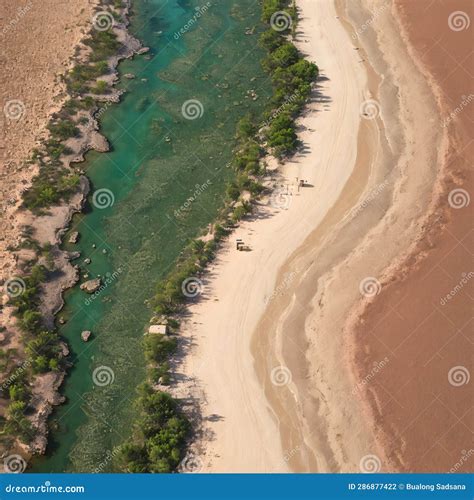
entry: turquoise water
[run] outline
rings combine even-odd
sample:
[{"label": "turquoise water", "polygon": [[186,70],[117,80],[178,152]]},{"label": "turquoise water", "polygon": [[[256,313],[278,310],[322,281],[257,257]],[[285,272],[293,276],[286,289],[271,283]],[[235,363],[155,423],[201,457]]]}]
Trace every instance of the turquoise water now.
[{"label": "turquoise water", "polygon": [[[234,176],[228,164],[231,159],[236,123],[248,111],[261,114],[270,96],[270,84],[259,63],[263,54],[257,44],[258,30],[252,35],[246,35],[245,30],[259,25],[260,5],[256,0],[221,0],[208,7],[184,35],[175,36],[195,15],[197,7],[207,5],[193,0],[136,0],[130,30],[151,49],[151,59],[139,56],[120,65],[120,74],[134,73],[134,80],[120,79],[126,92],[120,104],[110,107],[101,118],[102,131],[112,145],[108,154],[88,153],[85,166],[94,191],[107,188],[105,209],[97,208],[90,197],[85,213],[76,217],[72,229],[80,232],[80,241],[74,248],[82,253],[77,262],[89,277],[108,277],[109,285],[93,300],[77,287],[66,293],[66,305],[61,314],[68,322],[59,329],[70,345],[73,366],[62,390],[68,401],[54,413],[52,438],[48,456],[37,461],[34,471],[45,472],[111,470],[107,455],[130,435],[136,386],[144,379],[145,370],[141,339],[152,314],[145,302],[154,295],[157,284],[170,268],[189,239],[197,235],[212,221],[221,205],[226,182]],[[191,120],[183,117],[182,106],[188,100],[197,100],[200,117]],[[93,371],[104,365],[113,382],[104,386],[93,384]],[[91,340],[86,344],[79,338],[82,330],[92,330]],[[252,89],[259,96],[256,101],[247,96]],[[191,195],[196,200],[183,206]],[[82,263],[85,258],[91,258],[89,266]]]}]

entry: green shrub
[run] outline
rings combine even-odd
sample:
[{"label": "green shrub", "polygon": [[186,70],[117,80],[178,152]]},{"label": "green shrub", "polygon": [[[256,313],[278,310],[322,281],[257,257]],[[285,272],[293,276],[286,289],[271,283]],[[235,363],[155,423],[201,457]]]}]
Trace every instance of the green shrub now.
[{"label": "green shrub", "polygon": [[80,133],[79,129],[78,129],[74,123],[68,120],[63,120],[51,123],[47,126],[49,130],[53,136],[53,137],[58,138],[62,140],[66,140],[73,137],[77,137]]},{"label": "green shrub", "polygon": [[144,344],[145,356],[148,362],[152,361],[162,363],[167,360],[169,356],[175,352],[177,346],[177,342],[175,338],[168,338],[159,334],[150,334],[145,337]]},{"label": "green shrub", "polygon": [[119,448],[118,462],[121,469],[130,472],[147,472],[166,473],[174,471],[182,458],[186,441],[190,428],[189,423],[186,418],[181,415],[178,409],[177,404],[169,394],[162,392],[155,392],[146,383],[141,389],[142,394],[138,401],[141,414],[136,426],[134,438]]}]

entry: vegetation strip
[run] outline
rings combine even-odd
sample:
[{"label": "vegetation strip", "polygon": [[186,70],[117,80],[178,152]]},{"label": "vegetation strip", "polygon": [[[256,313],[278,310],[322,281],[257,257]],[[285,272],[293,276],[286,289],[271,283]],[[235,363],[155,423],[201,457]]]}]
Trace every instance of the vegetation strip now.
[{"label": "vegetation strip", "polygon": [[297,19],[296,7],[288,0],[263,0],[262,20],[268,26],[260,39],[260,43],[268,52],[263,64],[272,79],[274,93],[270,108],[259,125],[255,125],[256,117],[246,116],[239,122],[236,133],[237,144],[233,161],[235,180],[227,186],[225,203],[215,224],[212,239],[205,241],[201,239],[193,240],[183,252],[175,267],[158,286],[158,291],[151,303],[156,315],[151,321],[166,326],[167,334],[151,333],[145,336],[144,343],[146,358],[149,364],[148,380],[140,386],[137,404],[140,414],[134,426],[131,439],[113,452],[119,469],[130,472],[171,472],[177,470],[185,455],[186,445],[191,437],[191,425],[179,407],[179,402],[172,399],[170,395],[160,390],[160,386],[169,384],[168,359],[176,352],[180,318],[190,297],[195,296],[193,287],[200,287],[199,276],[203,275],[208,264],[214,259],[221,242],[230,234],[236,222],[252,211],[252,201],[266,190],[260,181],[265,173],[264,157],[267,151],[280,159],[287,158],[296,151],[298,144],[295,122],[311,92],[312,83],[318,76],[318,66],[305,60],[292,42],[287,39],[292,32],[294,36]]}]

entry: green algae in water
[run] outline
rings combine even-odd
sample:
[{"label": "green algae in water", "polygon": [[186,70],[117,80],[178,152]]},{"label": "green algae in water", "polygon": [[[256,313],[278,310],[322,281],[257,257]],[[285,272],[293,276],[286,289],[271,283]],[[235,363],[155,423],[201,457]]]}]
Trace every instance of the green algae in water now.
[{"label": "green algae in water", "polygon": [[[261,6],[256,0],[221,0],[208,8],[188,32],[181,36],[175,36],[193,17],[200,4],[196,1],[139,0],[135,2],[131,31],[151,49],[151,59],[141,56],[121,64],[119,72],[136,74],[135,80],[122,80],[127,92],[120,103],[103,114],[102,129],[112,146],[112,151],[106,154],[88,153],[86,167],[94,189],[108,189],[113,195],[113,203],[102,210],[91,205],[87,213],[77,216],[73,224],[82,235],[76,250],[81,251],[81,261],[88,256],[92,261],[90,265],[80,265],[90,278],[100,275],[107,280],[107,288],[95,298],[88,297],[77,287],[66,294],[66,307],[62,313],[69,321],[60,329],[71,348],[74,365],[65,384],[64,393],[68,400],[53,416],[54,430],[50,456],[38,461],[35,471],[112,471],[111,450],[129,436],[135,412],[136,387],[144,380],[145,368],[141,340],[151,314],[146,302],[155,293],[157,283],[169,270],[187,242],[214,219],[222,202],[225,185],[234,175],[229,167],[237,122],[247,111],[260,115],[271,94],[270,83],[259,63],[264,54],[257,45],[258,32],[246,36],[245,30],[259,25]],[[184,118],[182,105],[192,100],[199,116],[193,120]],[[109,385],[95,385],[92,380],[93,371],[102,367],[103,378],[99,384],[113,380]],[[92,330],[93,336],[86,345],[79,339],[82,330]],[[254,101],[247,94],[252,88],[260,98]],[[197,198],[188,207],[184,208],[189,197]]]}]

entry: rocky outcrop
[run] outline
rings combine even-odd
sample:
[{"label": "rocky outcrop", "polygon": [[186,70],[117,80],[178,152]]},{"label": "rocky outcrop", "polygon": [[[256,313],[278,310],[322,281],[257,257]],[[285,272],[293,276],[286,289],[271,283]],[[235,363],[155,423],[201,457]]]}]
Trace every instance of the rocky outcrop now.
[{"label": "rocky outcrop", "polygon": [[81,333],[81,339],[85,342],[87,342],[92,334],[92,332],[88,330],[86,330]]},{"label": "rocky outcrop", "polygon": [[91,294],[98,290],[101,286],[101,282],[100,278],[94,278],[96,279],[89,280],[85,282],[80,285],[81,290],[83,290],[88,293]]},{"label": "rocky outcrop", "polygon": [[58,391],[64,379],[64,373],[60,372],[48,372],[48,373],[37,376],[32,392],[32,396],[30,406],[33,410],[30,420],[33,428],[36,430],[35,437],[29,445],[29,453],[44,454],[47,446],[48,426],[48,419],[52,411],[54,406],[61,404],[65,401],[64,396],[60,395]]}]

